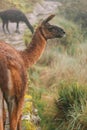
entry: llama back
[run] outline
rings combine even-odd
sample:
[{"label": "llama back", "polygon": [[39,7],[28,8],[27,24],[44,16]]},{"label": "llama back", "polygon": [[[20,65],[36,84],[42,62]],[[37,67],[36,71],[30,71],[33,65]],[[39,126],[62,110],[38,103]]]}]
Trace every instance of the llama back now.
[{"label": "llama back", "polygon": [[2,20],[6,22],[7,21],[19,23],[20,22],[24,22],[28,27],[30,29],[33,34],[34,30],[32,26],[28,20],[25,14],[19,10],[15,9],[10,9],[8,10],[7,10],[0,12],[0,16]]},{"label": "llama back", "polygon": [[13,10],[10,9],[8,10],[7,10],[0,12],[0,15],[1,17],[6,19],[12,22],[24,21],[23,18],[24,20],[25,16],[20,10],[12,9]]}]

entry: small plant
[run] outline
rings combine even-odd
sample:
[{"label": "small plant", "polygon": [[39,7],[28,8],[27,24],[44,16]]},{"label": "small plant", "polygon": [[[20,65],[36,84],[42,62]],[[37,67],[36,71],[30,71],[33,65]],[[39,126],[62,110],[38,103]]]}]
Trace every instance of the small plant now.
[{"label": "small plant", "polygon": [[60,88],[58,92],[58,96],[59,96],[58,100],[56,100],[55,105],[56,103],[57,112],[55,120],[56,120],[57,126],[56,130],[86,130],[87,128],[87,115],[86,117],[87,113],[87,90],[86,86],[82,86],[77,83],[69,83],[63,82],[60,84]]},{"label": "small plant", "polygon": [[33,111],[33,107],[32,98],[30,95],[25,95],[25,101],[23,109],[23,113],[22,122],[22,126],[24,130],[36,130],[36,126],[34,124],[31,120],[31,116]]},{"label": "small plant", "polygon": [[22,122],[23,128],[23,130],[36,130],[36,129],[32,122],[31,122],[27,120],[23,120]]}]

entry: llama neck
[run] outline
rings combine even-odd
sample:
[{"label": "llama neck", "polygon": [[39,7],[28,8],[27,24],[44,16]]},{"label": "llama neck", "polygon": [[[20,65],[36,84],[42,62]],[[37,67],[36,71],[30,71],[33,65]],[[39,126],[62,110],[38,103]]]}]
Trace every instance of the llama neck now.
[{"label": "llama neck", "polygon": [[33,35],[34,31],[34,30],[32,26],[26,17],[26,15],[24,20],[29,29],[30,29]]},{"label": "llama neck", "polygon": [[46,41],[44,37],[43,36],[43,35],[40,30],[39,28],[38,28],[35,33],[30,44],[26,50],[22,51],[20,51],[20,53],[24,61],[25,65],[27,68],[30,67],[37,62],[44,50],[46,45]]}]

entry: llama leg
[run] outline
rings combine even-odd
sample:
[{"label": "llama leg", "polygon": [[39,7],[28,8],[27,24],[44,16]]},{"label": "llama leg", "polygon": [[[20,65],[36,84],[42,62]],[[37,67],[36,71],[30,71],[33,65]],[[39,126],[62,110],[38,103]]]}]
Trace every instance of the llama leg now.
[{"label": "llama leg", "polygon": [[3,124],[3,95],[1,89],[0,90],[0,130],[4,130],[4,126],[3,128],[4,125]]},{"label": "llama leg", "polygon": [[10,103],[7,103],[9,115],[9,120],[10,126],[10,130],[16,130],[17,128],[17,107],[15,103],[13,105],[12,102],[8,102]]},{"label": "llama leg", "polygon": [[6,24],[3,20],[3,25],[2,26],[4,33],[6,33],[5,30],[5,24]]},{"label": "llama leg", "polygon": [[8,21],[6,24],[6,28],[9,34],[10,34],[10,32],[8,28]]},{"label": "llama leg", "polygon": [[21,130],[22,129],[21,126],[21,121],[22,113],[22,109],[24,101],[24,97],[23,97],[20,102],[19,107],[19,115],[17,127],[17,130]]},{"label": "llama leg", "polygon": [[19,22],[17,22],[16,29],[15,33],[16,31],[16,33],[20,33],[19,30]]},{"label": "llama leg", "polygon": [[20,116],[17,127],[17,130],[21,130],[21,116]]},{"label": "llama leg", "polygon": [[6,119],[6,115],[5,106],[4,107],[5,103],[4,105],[4,99],[3,101],[3,127],[5,128]]},{"label": "llama leg", "polygon": [[22,104],[23,100],[21,100],[17,103],[14,99],[14,101],[9,101],[11,102],[7,103],[8,107],[9,115],[10,126],[10,130],[21,130],[20,121],[21,116],[22,112]]}]

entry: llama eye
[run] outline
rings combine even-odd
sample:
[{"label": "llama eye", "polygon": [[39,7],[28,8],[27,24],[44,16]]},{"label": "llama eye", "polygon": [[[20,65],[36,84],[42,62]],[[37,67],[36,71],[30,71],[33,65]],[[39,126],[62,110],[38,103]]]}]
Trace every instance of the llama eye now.
[{"label": "llama eye", "polygon": [[55,32],[56,31],[53,27],[52,31]]},{"label": "llama eye", "polygon": [[51,27],[47,29],[50,31],[52,31],[54,29]]}]

